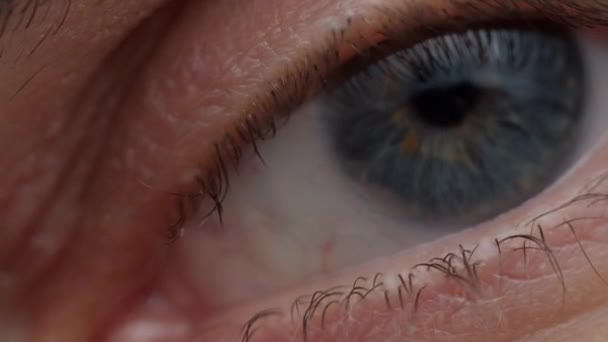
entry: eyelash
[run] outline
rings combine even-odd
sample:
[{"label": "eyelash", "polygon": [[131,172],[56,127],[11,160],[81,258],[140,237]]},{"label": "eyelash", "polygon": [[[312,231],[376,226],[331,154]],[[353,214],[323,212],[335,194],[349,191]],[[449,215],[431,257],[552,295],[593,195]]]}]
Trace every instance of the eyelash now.
[{"label": "eyelash", "polygon": [[35,24],[36,20],[44,21],[50,14],[53,6],[58,6],[62,9],[57,20],[53,20],[46,33],[40,38],[41,40],[35,45],[39,45],[51,34],[56,34],[64,25],[72,8],[72,0],[57,1],[39,0],[27,0],[23,1],[9,0],[0,1],[0,39],[9,30],[16,31],[21,29],[26,30]]}]

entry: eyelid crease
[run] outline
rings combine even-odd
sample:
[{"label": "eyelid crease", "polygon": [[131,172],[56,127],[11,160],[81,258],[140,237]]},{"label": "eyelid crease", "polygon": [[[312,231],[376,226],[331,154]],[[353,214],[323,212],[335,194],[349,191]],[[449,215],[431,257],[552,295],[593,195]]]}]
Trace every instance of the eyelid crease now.
[{"label": "eyelid crease", "polygon": [[260,83],[260,91],[252,96],[253,100],[245,107],[221,140],[212,145],[214,149],[201,165],[199,174],[194,177],[194,191],[178,193],[177,207],[174,220],[168,230],[168,238],[171,243],[180,237],[191,213],[202,211],[201,222],[212,215],[217,214],[221,222],[224,213],[223,202],[227,195],[230,185],[229,177],[230,169],[236,170],[245,148],[252,148],[257,157],[263,162],[256,143],[274,137],[276,132],[289,118],[291,112],[321,91],[332,86],[336,79],[344,79],[347,75],[341,72],[340,67],[359,57],[368,58],[371,53],[392,51],[447,32],[469,29],[478,26],[498,23],[502,24],[535,25],[542,23],[573,27],[591,27],[608,25],[608,7],[596,1],[588,1],[583,4],[574,4],[565,1],[527,0],[516,2],[487,1],[480,4],[474,0],[442,1],[431,5],[423,1],[405,4],[398,2],[389,6],[375,6],[353,12],[342,19],[342,24],[330,30],[316,42],[317,47],[299,50],[294,60],[276,67],[269,72],[270,77]]}]

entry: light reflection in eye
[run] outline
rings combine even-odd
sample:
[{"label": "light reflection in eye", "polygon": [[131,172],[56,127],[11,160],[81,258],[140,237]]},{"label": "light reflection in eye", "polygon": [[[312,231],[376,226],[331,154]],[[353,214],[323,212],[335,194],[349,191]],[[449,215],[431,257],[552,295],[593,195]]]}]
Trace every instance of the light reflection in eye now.
[{"label": "light reflection in eye", "polygon": [[[218,306],[283,289],[311,276],[321,277],[334,274],[346,266],[353,265],[397,252],[403,249],[453,233],[454,228],[417,222],[404,210],[403,201],[395,195],[362,182],[357,182],[343,172],[343,166],[333,150],[331,138],[327,131],[324,105],[318,101],[313,101],[295,112],[287,125],[279,130],[276,137],[257,146],[264,162],[252,151],[245,155],[240,167],[230,179],[231,190],[223,204],[227,214],[221,227],[216,217],[208,217],[202,227],[188,232],[188,238],[177,243],[184,274],[193,275],[193,283],[199,294],[213,294],[213,298],[204,298]],[[597,137],[601,118],[588,106],[582,134],[577,145],[590,146]],[[596,53],[592,47],[603,43],[584,41],[585,68],[601,73],[605,68],[597,57],[587,55]],[[567,170],[584,151],[577,151],[575,158],[560,160]],[[594,93],[596,84],[590,83],[590,93]],[[589,99],[591,105],[596,99]]]}]

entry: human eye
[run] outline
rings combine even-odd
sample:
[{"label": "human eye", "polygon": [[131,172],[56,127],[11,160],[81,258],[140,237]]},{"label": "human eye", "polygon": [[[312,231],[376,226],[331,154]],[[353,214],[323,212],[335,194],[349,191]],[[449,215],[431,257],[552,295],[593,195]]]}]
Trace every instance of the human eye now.
[{"label": "human eye", "polygon": [[[583,237],[601,221],[602,182],[591,191],[580,190],[605,171],[602,167],[583,170],[585,163],[598,157],[601,144],[602,107],[595,102],[604,87],[601,80],[602,41],[594,31],[563,23],[544,12],[515,9],[507,15],[487,6],[484,20],[462,20],[451,26],[439,20],[436,28],[421,19],[421,35],[404,38],[391,8],[373,8],[361,16],[391,23],[385,31],[369,28],[369,21],[353,15],[345,19],[347,28],[337,34],[358,36],[330,42],[329,53],[308,58],[269,89],[272,106],[291,109],[268,117],[263,96],[256,99],[265,112],[251,111],[217,154],[215,177],[198,179],[203,193],[214,199],[198,206],[206,209],[183,230],[187,237],[177,242],[178,262],[192,277],[196,292],[219,307],[242,303],[242,308],[228,311],[202,323],[203,336],[230,339],[238,328],[245,340],[343,340],[355,335],[360,340],[406,339],[441,340],[464,332],[480,340],[491,332],[506,340],[533,334],[536,328],[513,330],[523,318],[561,308],[566,313],[571,288],[566,264],[587,267],[594,286],[604,287],[599,261],[588,256],[592,248]],[[530,294],[529,303],[545,304],[548,311],[525,308],[508,311],[505,306],[518,303],[517,291],[535,291],[546,287],[549,299]],[[242,138],[253,144],[232,176],[223,174],[235,154],[232,143]],[[321,93],[308,97],[300,83],[321,85]],[[282,96],[307,99],[294,111]],[[328,76],[313,74],[319,68],[329,65]],[[466,18],[465,6],[451,9]],[[444,312],[458,312],[446,322]],[[476,327],[484,319],[488,325]]]},{"label": "human eye", "polygon": [[[36,239],[25,240],[19,270],[28,269],[21,289],[7,307],[20,307],[19,314],[3,322],[27,322],[37,341],[64,335],[66,341],[89,335],[115,341],[151,340],[254,341],[299,340],[412,340],[549,338],[581,313],[589,314],[604,303],[603,225],[605,192],[603,93],[606,78],[603,3],[459,1],[448,2],[310,1],[300,2],[237,1],[197,2],[160,8],[107,57],[73,105],[81,115],[57,127],[76,127],[57,141],[76,141],[78,148],[57,143],[65,156],[76,155],[73,170],[65,173],[55,204],[35,215],[43,222],[60,219],[50,228],[33,224]],[[25,108],[29,94],[47,99],[42,105],[58,103],[31,91],[36,81],[54,79],[43,62],[34,78],[16,79],[9,108]],[[37,40],[10,56],[56,52]],[[89,311],[96,324],[58,328]],[[69,85],[75,74],[65,72],[58,86]],[[15,284],[9,267],[0,284]],[[58,226],[80,228],[56,232]],[[110,327],[114,334],[97,333]]]}]

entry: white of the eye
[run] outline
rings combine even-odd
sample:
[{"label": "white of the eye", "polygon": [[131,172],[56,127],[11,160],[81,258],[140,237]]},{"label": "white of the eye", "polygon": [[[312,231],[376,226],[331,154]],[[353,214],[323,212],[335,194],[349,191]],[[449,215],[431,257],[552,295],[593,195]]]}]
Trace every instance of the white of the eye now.
[{"label": "white of the eye", "polygon": [[[582,164],[586,159],[591,157],[593,153],[588,153],[591,148],[598,143],[598,139],[604,134],[608,125],[608,41],[607,32],[602,33],[585,31],[578,34],[578,37],[585,61],[587,78],[585,108],[588,114],[582,128],[583,136],[575,154],[575,158],[579,159],[577,164]],[[572,168],[563,175],[566,176],[575,171],[577,168]]]}]

